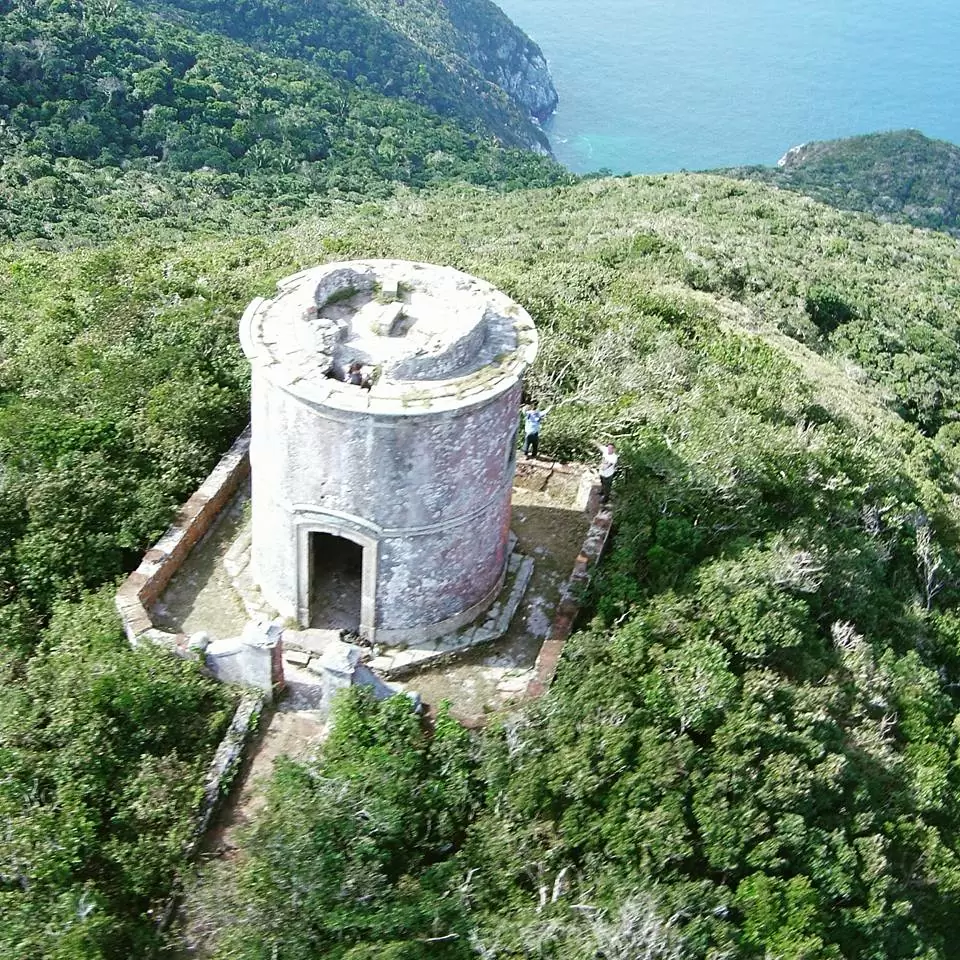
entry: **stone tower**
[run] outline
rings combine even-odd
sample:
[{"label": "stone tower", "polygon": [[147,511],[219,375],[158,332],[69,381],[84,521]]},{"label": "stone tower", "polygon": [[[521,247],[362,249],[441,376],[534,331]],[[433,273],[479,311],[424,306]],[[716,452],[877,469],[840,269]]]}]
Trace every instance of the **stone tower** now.
[{"label": "stone tower", "polygon": [[[522,308],[486,282],[452,269],[407,261],[369,260],[338,263],[303,271],[280,282],[275,298],[253,300],[240,322],[241,343],[252,367],[252,571],[266,599],[283,615],[303,625],[352,627],[369,639],[393,645],[434,638],[472,621],[496,599],[506,573],[521,375],[537,354],[537,336],[532,320]],[[352,364],[363,364],[364,386],[346,382]]]}]

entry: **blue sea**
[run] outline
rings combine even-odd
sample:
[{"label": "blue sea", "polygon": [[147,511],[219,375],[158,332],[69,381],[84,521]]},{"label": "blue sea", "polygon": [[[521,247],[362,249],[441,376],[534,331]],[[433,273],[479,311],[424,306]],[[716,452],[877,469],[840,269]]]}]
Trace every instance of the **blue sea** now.
[{"label": "blue sea", "polygon": [[561,100],[557,113],[544,125],[559,160],[574,171],[655,172],[774,162],[790,147],[799,143],[912,126],[930,136],[960,143],[960,4],[955,0],[588,0],[497,0],[509,16],[539,43],[548,59]]}]

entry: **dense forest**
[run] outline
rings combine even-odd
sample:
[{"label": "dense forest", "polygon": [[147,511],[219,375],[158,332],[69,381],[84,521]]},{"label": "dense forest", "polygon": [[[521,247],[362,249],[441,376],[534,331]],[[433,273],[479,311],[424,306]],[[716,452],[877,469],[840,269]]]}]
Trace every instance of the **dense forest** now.
[{"label": "dense forest", "polygon": [[115,1],[45,0],[19,8],[0,0],[0,238],[96,238],[115,225],[141,219],[165,229],[238,228],[251,213],[278,221],[304,207],[325,211],[338,202],[382,198],[400,183],[419,187],[457,179],[504,188],[565,182],[571,178],[546,155],[519,148],[542,137],[518,104],[461,59],[462,72],[423,55],[420,48],[381,19],[352,6],[349,0],[312,5],[312,32],[297,31],[295,15],[252,3],[247,10],[192,0],[174,18]]},{"label": "dense forest", "polygon": [[[334,733],[315,762],[278,764],[265,811],[248,834],[239,868],[203,876],[193,894],[220,960],[763,958],[958,958],[960,814],[960,579],[960,247],[953,238],[839,211],[766,184],[699,174],[577,181],[494,126],[490,65],[471,58],[463,4],[407,0],[417,19],[373,0],[355,6],[383,32],[352,31],[353,6],[328,48],[284,5],[237,4],[221,24],[202,0],[151,6],[40,0],[0,8],[0,552],[0,957],[28,960],[125,960],[178,950],[154,920],[178,877],[205,766],[231,712],[234,694],[157,650],[128,647],[112,610],[112,589],[246,422],[248,375],[235,335],[242,306],[283,276],[319,261],[385,255],[447,263],[488,279],[531,310],[543,342],[528,388],[554,409],[542,444],[551,457],[588,458],[597,436],[614,437],[624,453],[612,545],[550,694],[472,734],[441,713],[429,736],[404,699],[376,705],[358,693],[339,702]],[[480,99],[450,110],[456,82],[472,83],[480,75]],[[388,89],[390,63],[418,65]]]},{"label": "dense forest", "polygon": [[[421,956],[427,939],[457,935],[428,947],[435,956],[578,957],[602,945],[655,937],[661,956],[949,956],[958,878],[955,801],[958,660],[955,387],[924,366],[927,341],[947,335],[956,312],[958,247],[951,239],[873,223],[761,185],[677,174],[504,194],[452,185],[427,198],[414,192],[265,235],[166,241],[137,236],[83,251],[50,252],[13,245],[4,250],[3,323],[7,482],[26,508],[27,527],[6,527],[7,579],[32,599],[36,583],[68,596],[124,565],[123,543],[133,548],[243,421],[245,381],[232,326],[244,301],[299,266],[336,257],[391,255],[448,262],[491,279],[532,309],[544,346],[530,386],[557,406],[545,441],[556,456],[584,456],[600,431],[619,438],[630,466],[618,498],[615,544],[592,598],[594,616],[569,650],[557,686],[544,701],[474,739],[447,723],[431,741],[397,705],[343,704],[340,731],[315,771],[288,764],[279,771],[270,810],[250,839],[250,872],[219,880],[214,895],[223,957],[322,956]],[[81,924],[90,939],[73,956],[125,956],[111,935]],[[53,544],[90,543],[70,565],[39,560]],[[857,304],[858,316],[830,312],[833,303]],[[43,646],[55,657],[58,619]]]},{"label": "dense forest", "polygon": [[723,171],[729,175],[757,180],[802,193],[839,208],[869,213],[883,220],[960,234],[960,146],[929,138],[914,129],[803,144],[788,151],[776,167],[752,166]]}]

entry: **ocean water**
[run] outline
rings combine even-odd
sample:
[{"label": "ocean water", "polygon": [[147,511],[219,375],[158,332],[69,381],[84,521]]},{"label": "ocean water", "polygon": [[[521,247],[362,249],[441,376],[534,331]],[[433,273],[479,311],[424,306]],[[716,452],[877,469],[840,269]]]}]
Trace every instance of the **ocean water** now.
[{"label": "ocean water", "polygon": [[955,0],[585,0],[497,0],[509,16],[539,43],[548,59],[561,100],[557,113],[544,125],[559,160],[574,171],[655,172],[773,162],[796,143],[912,126],[930,136],[960,142],[960,4]]}]

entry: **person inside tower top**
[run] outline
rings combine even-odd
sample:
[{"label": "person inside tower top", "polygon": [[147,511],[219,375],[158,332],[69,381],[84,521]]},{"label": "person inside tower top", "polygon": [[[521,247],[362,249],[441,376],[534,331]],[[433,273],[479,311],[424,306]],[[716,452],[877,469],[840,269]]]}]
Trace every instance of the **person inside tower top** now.
[{"label": "person inside tower top", "polygon": [[366,389],[370,389],[371,383],[369,375],[365,372],[362,363],[355,361],[350,364],[347,373],[346,382],[351,385],[359,386]]}]

